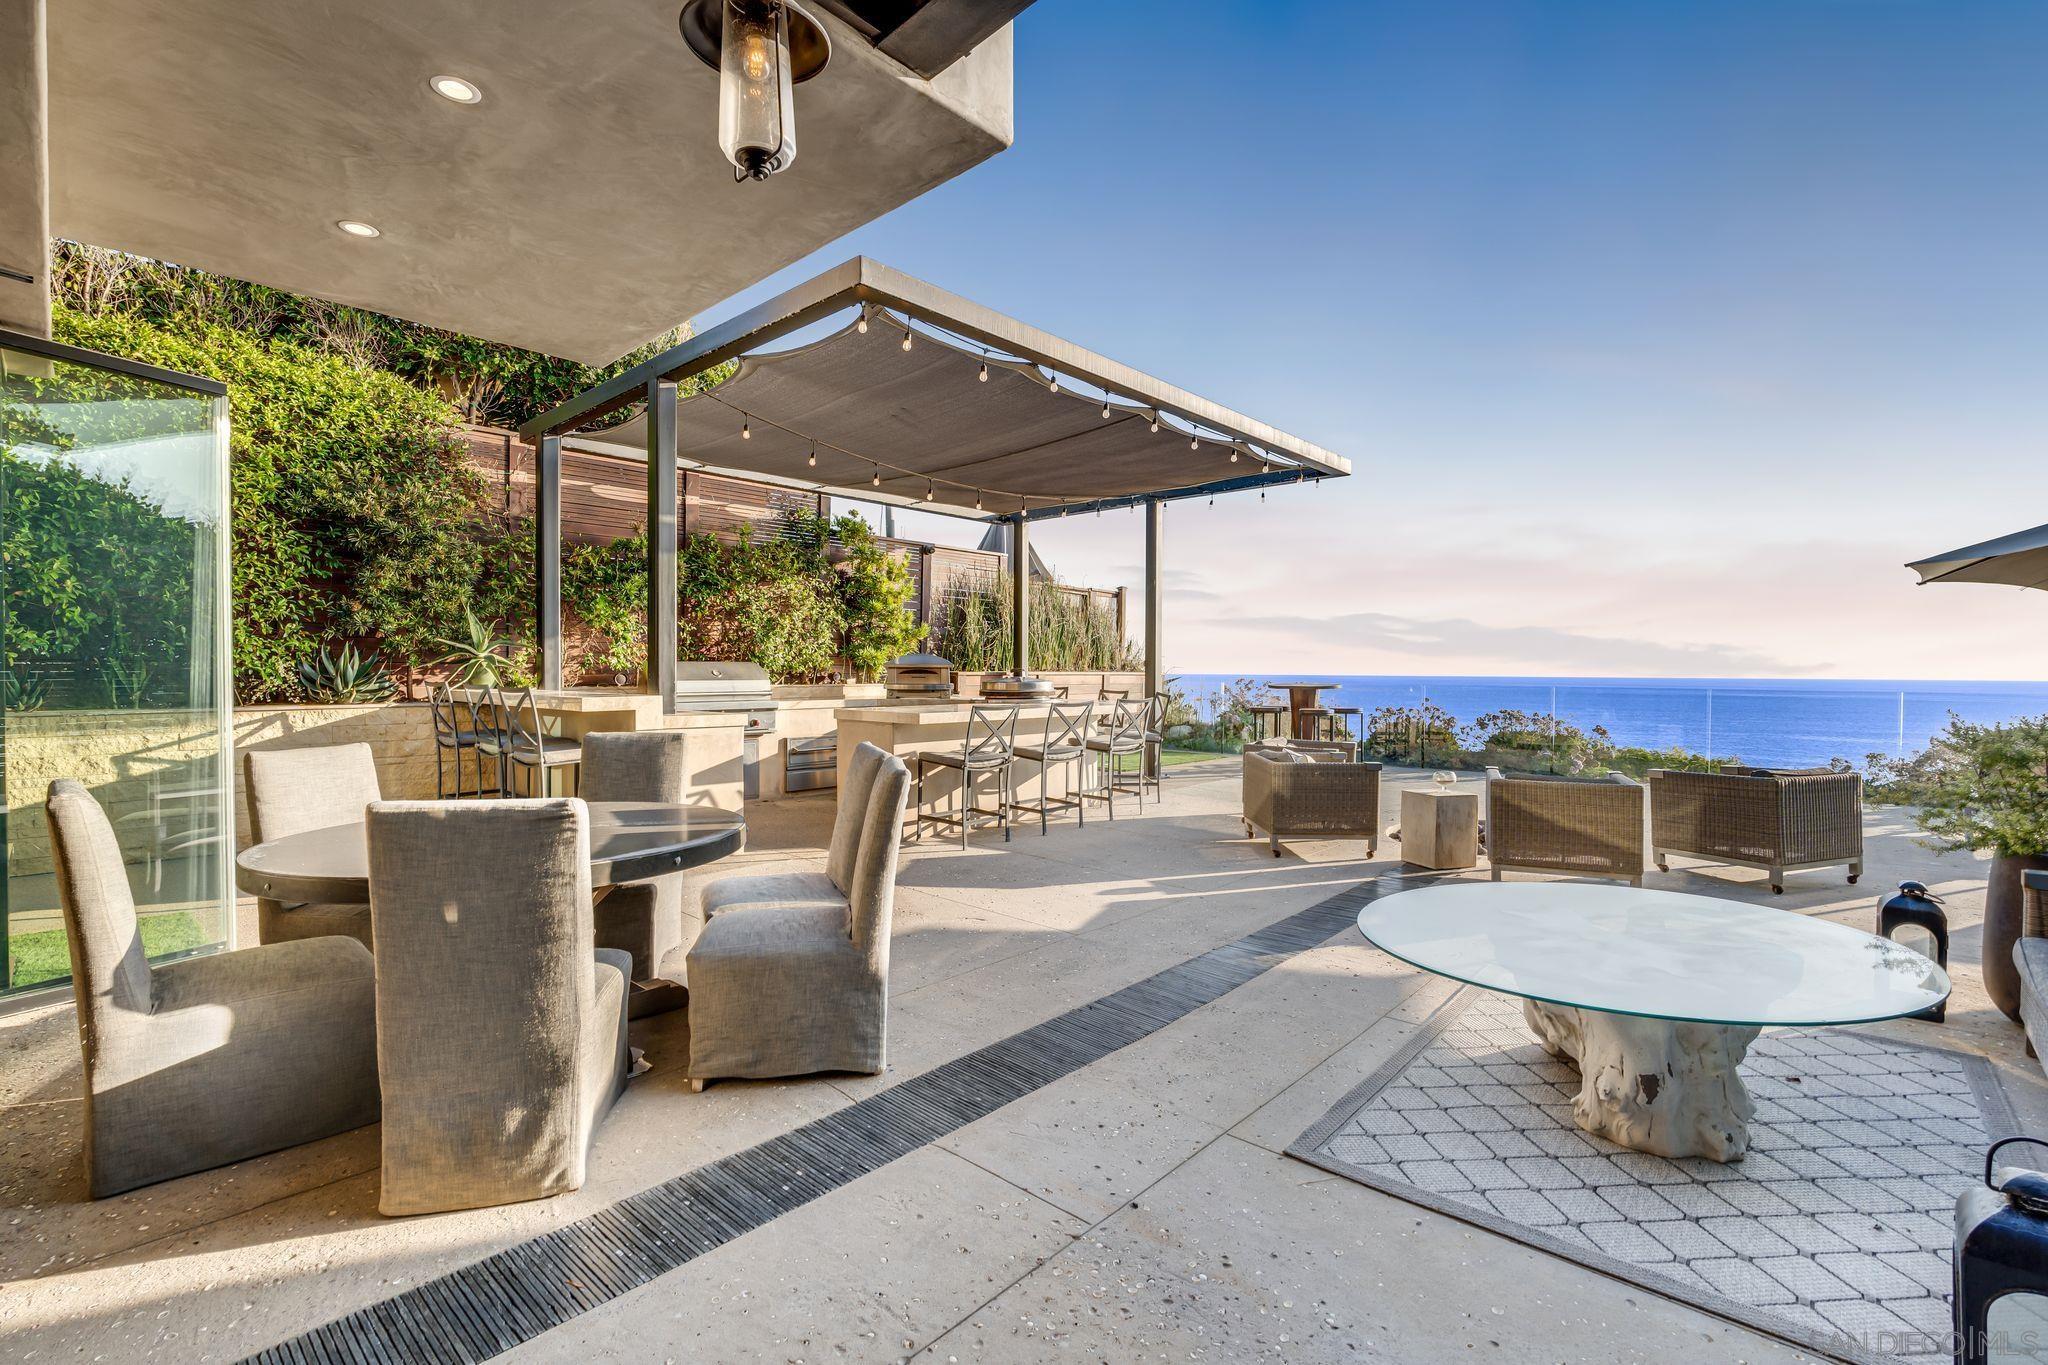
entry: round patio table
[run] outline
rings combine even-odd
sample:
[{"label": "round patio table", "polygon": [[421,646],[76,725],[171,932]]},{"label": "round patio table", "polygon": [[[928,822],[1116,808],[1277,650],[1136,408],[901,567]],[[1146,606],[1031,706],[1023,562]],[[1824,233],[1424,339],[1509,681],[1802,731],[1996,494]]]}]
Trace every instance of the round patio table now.
[{"label": "round patio table", "polygon": [[[740,814],[661,802],[588,802],[591,882],[597,890],[698,866],[737,852],[744,845],[745,825]],[[246,893],[280,901],[361,904],[368,902],[368,856],[364,825],[361,821],[296,834],[250,846],[237,857],[237,886]]]},{"label": "round patio table", "polygon": [[1336,689],[1342,684],[1330,681],[1269,681],[1265,684],[1270,690],[1285,691],[1288,695],[1289,733],[1291,737],[1303,737],[1301,711],[1317,705],[1320,691]]},{"label": "round patio table", "polygon": [[1853,1024],[1909,1016],[1938,1005],[1951,992],[1948,976],[1935,962],[1894,942],[1838,923],[1737,901],[1629,887],[1555,883],[1447,885],[1401,893],[1374,902],[1359,913],[1358,928],[1370,942],[1405,962],[1449,978],[1524,998],[1524,1019],[1548,1052],[1577,1066],[1582,1080],[1573,1113],[1579,1127],[1621,1145],[1667,1157],[1704,1156],[1725,1163],[1743,1158],[1754,1108],[1737,1068],[1763,1027]]}]

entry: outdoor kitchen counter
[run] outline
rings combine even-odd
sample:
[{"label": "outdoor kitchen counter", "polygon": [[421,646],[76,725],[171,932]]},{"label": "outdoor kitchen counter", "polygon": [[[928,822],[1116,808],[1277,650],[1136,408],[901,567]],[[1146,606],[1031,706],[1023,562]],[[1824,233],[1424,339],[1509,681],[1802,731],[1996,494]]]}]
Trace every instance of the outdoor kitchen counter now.
[{"label": "outdoor kitchen counter", "polygon": [[[688,731],[686,802],[734,812],[744,809],[744,712],[686,712],[664,715],[659,696],[616,688],[574,688],[534,692],[547,735],[578,743],[588,734],[613,731],[678,730]],[[480,704],[485,700],[479,689],[456,689],[457,697]],[[569,794],[574,786],[557,778],[552,785],[557,794]]]},{"label": "outdoor kitchen counter", "polygon": [[[838,728],[838,772],[843,791],[852,753],[863,740],[902,758],[915,769],[914,755],[920,752],[960,752],[965,740],[969,713],[977,705],[1009,704],[960,700],[939,702],[887,701],[871,705],[842,707],[834,713]],[[1036,744],[1042,742],[1050,715],[1047,701],[1021,701],[1016,735],[1019,743]],[[1036,801],[1044,780],[1036,763],[1019,759],[1013,766],[1018,799]],[[928,772],[927,798],[936,808],[948,808],[957,782],[957,773],[934,768]],[[1072,781],[1072,765],[1056,765],[1049,777],[1053,797],[1068,796]],[[992,807],[995,803],[992,780],[984,778],[980,804]]]}]

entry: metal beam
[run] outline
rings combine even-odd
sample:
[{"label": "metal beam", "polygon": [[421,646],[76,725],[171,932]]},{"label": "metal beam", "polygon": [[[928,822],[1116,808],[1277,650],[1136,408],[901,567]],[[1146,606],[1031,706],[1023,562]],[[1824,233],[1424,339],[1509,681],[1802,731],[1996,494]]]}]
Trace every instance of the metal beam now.
[{"label": "metal beam", "polygon": [[47,27],[44,0],[0,0],[0,327],[47,339],[51,332],[47,45]]},{"label": "metal beam", "polygon": [[1147,697],[1158,696],[1163,689],[1163,524],[1164,502],[1151,498],[1145,505],[1145,681]]},{"label": "metal beam", "polygon": [[888,308],[1103,389],[1125,401],[1170,414],[1209,431],[1263,447],[1316,473],[1335,476],[1350,474],[1350,461],[1318,446],[865,257],[856,257],[571,399],[521,427],[523,438],[571,431],[634,401],[652,379],[685,380],[843,309],[865,303]]},{"label": "metal beam", "polygon": [[658,379],[646,385],[648,457],[648,489],[647,686],[661,698],[663,714],[673,714],[676,704],[678,597],[678,504],[676,384]]},{"label": "metal beam", "polygon": [[1030,630],[1029,626],[1030,566],[1027,522],[1021,515],[1011,514],[1009,525],[1009,569],[1012,580],[1013,652],[1015,674],[1024,676],[1030,673]]},{"label": "metal beam", "polygon": [[556,691],[563,687],[564,667],[561,608],[562,513],[561,492],[561,437],[545,435],[536,444],[535,579],[536,590],[535,619],[542,688]]},{"label": "metal beam", "polygon": [[930,81],[1000,30],[1033,0],[927,0],[877,43],[878,49]]}]

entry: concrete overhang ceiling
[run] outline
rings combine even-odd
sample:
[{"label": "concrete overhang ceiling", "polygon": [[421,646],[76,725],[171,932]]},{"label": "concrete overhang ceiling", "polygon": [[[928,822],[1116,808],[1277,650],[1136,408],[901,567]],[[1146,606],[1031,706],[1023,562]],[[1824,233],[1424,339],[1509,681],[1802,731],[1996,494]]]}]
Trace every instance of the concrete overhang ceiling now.
[{"label": "concrete overhang ceiling", "polygon": [[[1011,140],[1011,30],[1002,25],[928,80],[872,45],[899,30],[847,23],[840,7],[812,6],[834,39],[831,66],[797,91],[797,161],[762,184],[736,184],[717,147],[716,77],[679,40],[676,0],[355,0],[347,4],[100,0],[48,7],[53,233],[591,363],[603,363],[1001,151]],[[481,103],[457,105],[429,89],[436,75],[456,75],[482,89]],[[373,224],[376,239],[345,236],[338,220]],[[929,0],[934,15],[968,0]]]}]

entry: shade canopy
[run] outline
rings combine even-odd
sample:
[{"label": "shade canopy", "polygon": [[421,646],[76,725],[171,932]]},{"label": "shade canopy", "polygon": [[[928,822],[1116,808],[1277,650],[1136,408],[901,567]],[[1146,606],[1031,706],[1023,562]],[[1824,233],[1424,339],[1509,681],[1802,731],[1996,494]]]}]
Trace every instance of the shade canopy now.
[{"label": "shade canopy", "polygon": [[1908,564],[1923,585],[1936,582],[1968,582],[2048,589],[2048,524],[2021,531]]},{"label": "shade canopy", "polygon": [[[652,378],[682,379],[736,361],[715,385],[677,402],[676,456],[694,466],[860,498],[987,518],[1045,515],[1347,474],[1350,464],[1332,453],[865,259],[857,259],[529,424],[526,436],[572,432],[633,402]],[[570,438],[571,447],[645,456],[648,436],[644,412],[617,426]],[[823,337],[787,350],[758,350],[755,346],[838,313],[837,325]]]}]

